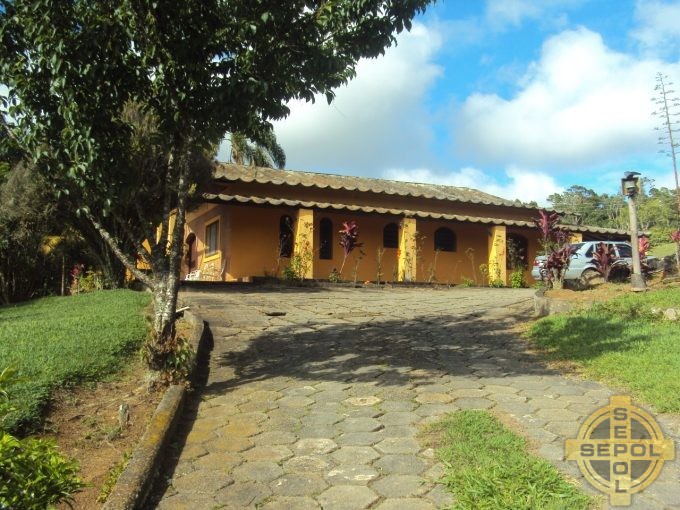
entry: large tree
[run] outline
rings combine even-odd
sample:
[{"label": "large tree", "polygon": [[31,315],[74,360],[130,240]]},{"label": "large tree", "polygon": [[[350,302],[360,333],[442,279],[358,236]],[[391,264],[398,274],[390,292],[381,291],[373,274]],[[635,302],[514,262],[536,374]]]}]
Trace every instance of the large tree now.
[{"label": "large tree", "polygon": [[[188,0],[180,2],[157,0],[0,0],[0,83],[8,88],[1,102],[3,122],[7,123],[13,140],[24,150],[65,200],[71,201],[132,273],[152,289],[155,300],[154,336],[150,351],[150,366],[161,369],[174,340],[174,327],[186,210],[202,165],[194,164],[229,132],[239,132],[258,142],[271,127],[268,121],[288,115],[287,102],[294,99],[312,100],[320,93],[331,102],[334,89],[352,79],[358,59],[378,56],[395,41],[394,34],[410,27],[410,20],[430,2],[423,0]],[[154,128],[149,140],[157,157],[141,158],[146,168],[137,168],[131,153],[149,154],[133,144],[133,125],[122,113],[131,104],[137,104]],[[104,219],[112,217],[129,242],[134,242],[138,255],[151,269],[150,275],[141,271],[121,246],[121,239],[107,228]],[[151,240],[149,252],[143,247],[143,239]],[[130,221],[130,208],[134,209],[137,221]]]}]

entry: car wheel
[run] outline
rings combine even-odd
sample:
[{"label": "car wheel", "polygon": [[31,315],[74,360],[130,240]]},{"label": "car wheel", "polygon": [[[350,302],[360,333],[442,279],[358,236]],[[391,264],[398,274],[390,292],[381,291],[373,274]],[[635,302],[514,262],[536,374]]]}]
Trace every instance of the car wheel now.
[{"label": "car wheel", "polygon": [[583,271],[581,275],[580,281],[583,287],[588,287],[599,284],[604,283],[604,279],[600,273],[594,269],[590,268]]}]

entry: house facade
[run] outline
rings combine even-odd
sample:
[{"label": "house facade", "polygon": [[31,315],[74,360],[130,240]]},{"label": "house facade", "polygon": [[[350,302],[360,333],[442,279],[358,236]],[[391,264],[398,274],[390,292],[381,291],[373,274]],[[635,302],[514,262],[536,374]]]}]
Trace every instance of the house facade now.
[{"label": "house facade", "polygon": [[[539,250],[538,233],[532,220],[538,216],[537,209],[521,203],[505,200],[474,189],[254,167],[218,163],[212,187],[204,196],[204,203],[187,214],[183,278],[227,281],[251,281],[259,277],[281,277],[292,272],[303,278],[325,280],[342,270],[341,280],[384,282],[400,281],[485,284],[491,279],[507,284],[510,272],[522,268],[526,280],[530,281],[531,263]],[[626,231],[584,226],[569,226],[575,241],[598,239],[626,239]],[[359,246],[345,260],[339,232],[345,222],[356,222]]]}]

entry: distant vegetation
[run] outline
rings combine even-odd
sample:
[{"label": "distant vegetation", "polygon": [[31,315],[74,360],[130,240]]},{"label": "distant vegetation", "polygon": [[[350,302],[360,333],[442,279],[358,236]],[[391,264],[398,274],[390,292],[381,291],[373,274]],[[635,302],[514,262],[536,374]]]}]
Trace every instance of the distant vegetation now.
[{"label": "distant vegetation", "polygon": [[[556,193],[549,196],[547,200],[554,208],[563,211],[565,215],[564,219],[565,223],[577,225],[587,225],[628,230],[629,226],[628,206],[622,194],[599,194],[591,189],[575,184],[562,193]],[[676,204],[675,191],[664,187],[657,188],[651,180],[643,179],[643,193],[639,195],[637,205],[640,228],[651,233],[650,240],[653,246],[670,242],[670,233],[678,228],[678,217]]]}]

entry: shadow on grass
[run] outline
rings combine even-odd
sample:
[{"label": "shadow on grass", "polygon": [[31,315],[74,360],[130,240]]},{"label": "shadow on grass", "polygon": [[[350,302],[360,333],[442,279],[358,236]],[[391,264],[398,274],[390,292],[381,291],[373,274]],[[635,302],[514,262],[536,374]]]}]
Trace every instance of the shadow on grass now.
[{"label": "shadow on grass", "polygon": [[546,350],[549,357],[553,359],[568,360],[579,362],[589,362],[607,353],[627,351],[646,339],[648,335],[637,333],[631,333],[630,325],[622,317],[610,318],[594,315],[567,315],[563,316],[553,316],[539,321],[532,326],[529,336],[535,343]]}]

